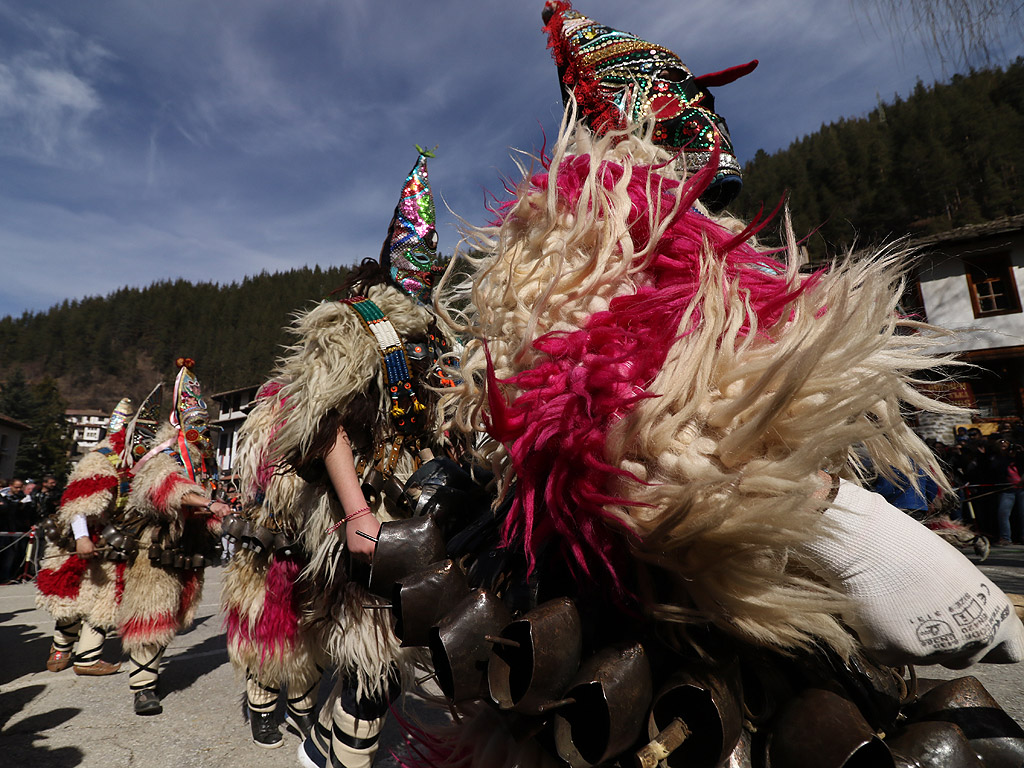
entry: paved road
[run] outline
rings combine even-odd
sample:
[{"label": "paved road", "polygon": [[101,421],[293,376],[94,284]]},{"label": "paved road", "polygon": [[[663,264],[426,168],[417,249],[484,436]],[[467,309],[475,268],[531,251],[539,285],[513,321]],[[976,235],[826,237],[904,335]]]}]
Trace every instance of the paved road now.
[{"label": "paved road", "polygon": [[[167,651],[161,676],[164,714],[154,718],[135,717],[125,672],[106,678],[79,678],[69,669],[55,675],[44,670],[52,627],[49,615],[34,608],[32,584],[0,586],[0,766],[15,768],[122,768],[172,768],[246,766],[253,768],[295,765],[296,737],[286,734],[284,748],[271,751],[253,746],[241,716],[242,682],[236,678],[227,656],[218,601],[222,569],[209,569],[205,595],[194,628],[176,638]],[[1024,724],[1024,664],[1009,666],[978,665],[970,670],[993,692],[1015,719]],[[1024,546],[997,549],[981,568],[1005,590],[1024,594]],[[965,673],[930,667],[918,669],[922,677],[954,678]],[[115,640],[107,642],[106,659],[119,659],[120,647]],[[392,727],[388,742],[397,740]]]}]

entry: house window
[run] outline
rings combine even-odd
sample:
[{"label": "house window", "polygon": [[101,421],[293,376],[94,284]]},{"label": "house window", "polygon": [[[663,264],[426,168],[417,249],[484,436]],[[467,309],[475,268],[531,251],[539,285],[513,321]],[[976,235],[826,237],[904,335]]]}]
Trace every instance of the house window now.
[{"label": "house window", "polygon": [[966,272],[974,314],[977,318],[1021,312],[1021,303],[1008,254],[997,254],[980,258],[975,258],[965,262]]}]

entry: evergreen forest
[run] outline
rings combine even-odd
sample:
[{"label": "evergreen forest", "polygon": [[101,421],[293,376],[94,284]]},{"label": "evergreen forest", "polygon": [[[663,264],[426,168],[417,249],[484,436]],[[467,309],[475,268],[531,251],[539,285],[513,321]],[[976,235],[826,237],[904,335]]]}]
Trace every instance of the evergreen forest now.
[{"label": "evergreen forest", "polygon": [[[1024,58],[1006,67],[975,71],[929,87],[919,82],[911,95],[880,104],[865,117],[839,120],[771,155],[761,151],[746,165],[744,190],[733,210],[749,219],[763,206],[770,212],[786,194],[792,209],[796,233],[804,237],[812,260],[824,259],[856,242],[862,245],[895,237],[922,235],[1024,212]],[[65,301],[47,311],[0,319],[0,385],[18,374],[31,385],[53,380],[68,407],[109,409],[124,395],[140,400],[158,380],[171,381],[176,356],[191,357],[207,394],[262,382],[288,339],[285,329],[294,313],[340,286],[347,269],[313,267],[272,274],[264,273],[227,285],[164,280],[144,288],[123,288],[107,296]],[[772,222],[761,236],[769,240],[777,224]]]},{"label": "evergreen forest", "polygon": [[214,283],[195,284],[182,280],[157,282],[143,289],[125,287],[105,297],[67,300],[45,312],[0,318],[0,380],[20,374],[33,381],[48,377],[55,379],[69,408],[96,408],[110,410],[122,396],[131,396],[138,403],[159,380],[170,383],[177,370],[174,364],[177,357],[192,357],[206,395],[263,382],[284,345],[290,342],[285,329],[295,312],[326,296],[340,285],[349,271],[344,267],[308,267],[280,273],[262,273],[225,286]]},{"label": "evergreen forest", "polygon": [[[1019,58],[1009,66],[956,75],[948,82],[926,86],[919,81],[910,96],[880,104],[864,118],[838,120],[770,155],[760,150],[744,169],[744,190],[734,207],[741,217],[751,219],[763,205],[766,212],[773,210],[785,194],[791,208],[795,233],[805,239],[811,261],[818,261],[856,244],[865,245],[906,236],[914,237],[1024,213],[1024,59]],[[769,225],[763,236],[769,241],[778,227]]]}]

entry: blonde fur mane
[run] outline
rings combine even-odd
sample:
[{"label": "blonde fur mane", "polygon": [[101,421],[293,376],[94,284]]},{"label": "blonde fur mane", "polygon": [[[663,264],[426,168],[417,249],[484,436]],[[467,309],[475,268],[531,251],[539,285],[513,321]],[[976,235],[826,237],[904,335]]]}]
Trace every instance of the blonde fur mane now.
[{"label": "blonde fur mane", "polygon": [[[810,576],[791,548],[810,535],[827,535],[820,512],[825,502],[816,499],[821,470],[855,480],[861,468],[856,451],[862,447],[876,467],[909,475],[916,464],[948,487],[932,454],[904,421],[901,408],[950,413],[958,410],[925,397],[913,385],[948,360],[935,353],[941,331],[898,315],[897,306],[911,254],[897,249],[847,255],[812,278],[799,273],[795,239],[785,217],[787,244],[778,273],[793,294],[777,322],[763,328],[739,279],[730,278],[724,259],[706,237],[693,256],[698,285],[659,374],[642,388],[649,397],[626,409],[609,429],[602,460],[629,473],[610,482],[608,493],[629,503],[607,505],[604,510],[635,536],[632,553],[656,571],[659,584],[670,584],[669,597],[647,603],[653,616],[674,626],[709,622],[746,640],[787,650],[824,643],[847,655],[855,645],[836,618],[844,606],[836,593]],[[499,225],[468,231],[472,275],[459,279],[451,269],[440,287],[439,314],[467,343],[461,362],[462,384],[444,399],[451,428],[483,430],[494,420],[488,404],[486,348],[507,401],[522,393],[506,381],[546,360],[534,342],[546,333],[575,331],[614,300],[650,286],[654,253],[673,220],[684,215],[705,216],[708,226],[736,234],[744,225],[735,219],[682,209],[686,185],[675,186],[667,205],[664,182],[683,182],[667,155],[641,133],[595,138],[584,126],[566,124],[545,167],[546,184],[521,167],[523,178]],[[493,442],[480,451],[498,473],[505,494],[515,479],[507,447]],[[577,201],[570,203],[559,192],[559,174],[574,163],[586,168]],[[626,189],[639,168],[649,173],[646,177],[649,210],[638,212]],[[622,168],[621,179],[607,183],[607,164]],[[652,233],[645,240],[634,237],[640,227]]]}]

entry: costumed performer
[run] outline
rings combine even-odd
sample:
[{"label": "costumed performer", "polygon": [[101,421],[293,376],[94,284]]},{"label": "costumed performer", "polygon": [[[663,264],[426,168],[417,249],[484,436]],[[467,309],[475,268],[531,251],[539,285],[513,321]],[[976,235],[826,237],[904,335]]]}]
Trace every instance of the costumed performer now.
[{"label": "costumed performer", "polygon": [[[158,691],[159,665],[165,649],[178,632],[190,626],[201,595],[206,565],[219,562],[220,519],[231,511],[227,504],[212,499],[205,484],[212,473],[208,415],[191,359],[179,357],[170,420],[159,427],[147,452],[135,439],[128,447],[132,476],[126,510],[119,528],[137,542],[138,552],[127,568],[118,624],[122,644],[129,655],[129,682],[136,715],[151,715],[163,712]],[[138,429],[140,416],[155,424],[157,405],[153,404],[139,410],[131,430]]]},{"label": "costumed performer", "polygon": [[291,471],[271,465],[268,453],[281,403],[278,396],[283,383],[274,379],[262,386],[239,434],[235,466],[239,479],[243,509],[240,515],[232,514],[223,519],[224,534],[241,543],[224,574],[222,601],[227,617],[228,652],[235,669],[246,675],[246,704],[253,741],[263,748],[276,748],[284,743],[274,714],[282,689],[286,689],[286,724],[304,739],[312,729],[317,690],[323,672],[317,663],[316,637],[306,621],[310,600],[307,585],[298,576],[310,560],[300,540],[306,509],[311,499],[308,484]]},{"label": "costumed performer", "polygon": [[127,422],[134,410],[131,399],[123,398],[110,415],[106,435],[100,443],[80,460],[71,474],[57,513],[42,525],[46,541],[40,570],[36,577],[37,606],[53,615],[56,625],[46,668],[52,672],[61,671],[73,662],[77,675],[109,675],[117,672],[122,664],[101,660],[102,647],[108,632],[116,627],[117,606],[124,583],[124,562],[109,560],[97,548],[103,530],[127,500],[127,480],[122,461]]},{"label": "costumed performer", "polygon": [[367,259],[348,276],[339,300],[326,300],[300,315],[291,328],[298,340],[279,365],[279,376],[288,382],[280,392],[282,425],[274,438],[274,462],[290,468],[314,487],[319,498],[307,517],[303,542],[313,557],[302,578],[309,578],[314,601],[313,621],[322,629],[322,643],[338,673],[338,683],[320,713],[313,735],[299,748],[300,761],[306,766],[343,765],[347,768],[364,768],[372,763],[389,704],[397,693],[408,662],[408,651],[400,649],[385,602],[370,593],[355,575],[361,560],[372,557],[380,525],[403,513],[397,505],[401,484],[438,445],[434,434],[440,421],[434,389],[446,383],[437,360],[448,348],[428,304],[437,266],[437,234],[427,168],[428,151],[422,150],[406,180],[378,261]]},{"label": "costumed performer", "polygon": [[[476,233],[470,244],[480,253],[465,315],[453,315],[454,332],[471,337],[460,365],[464,384],[452,394],[458,430],[487,429],[496,442],[486,454],[501,482],[502,547],[523,553],[527,599],[511,606],[521,623],[488,633],[490,698],[501,708],[464,709],[463,742],[445,753],[436,743],[431,762],[514,763],[526,744],[548,744],[574,768],[640,755],[641,764],[748,765],[770,755],[772,765],[893,765],[891,751],[916,758],[924,747],[913,719],[941,720],[902,674],[885,664],[1015,662],[1024,657],[1024,629],[1004,594],[952,546],[860,486],[857,447],[883,472],[908,474],[916,464],[947,488],[936,460],[902,418],[903,408],[954,412],[915,389],[914,383],[949,361],[935,355],[937,331],[897,313],[907,254],[894,251],[848,257],[811,275],[801,275],[792,231],[781,253],[758,248],[752,238],[758,228],[708,210],[720,208],[735,184],[715,189],[727,140],[704,85],[668,50],[597,23],[556,1],[543,14],[556,61],[585,121],[576,125],[573,102],[551,156],[522,180],[494,227]],[[578,642],[544,642],[524,629],[543,598],[573,602],[582,620]],[[944,737],[980,754],[994,735],[1002,748],[1024,755],[1024,733],[1001,712],[978,735],[939,724]],[[550,654],[564,663],[544,680],[533,678],[532,662]],[[711,152],[695,158],[685,144],[688,135],[711,136]],[[705,727],[699,696],[713,700],[722,719]],[[810,729],[807,712],[836,714]]]}]

